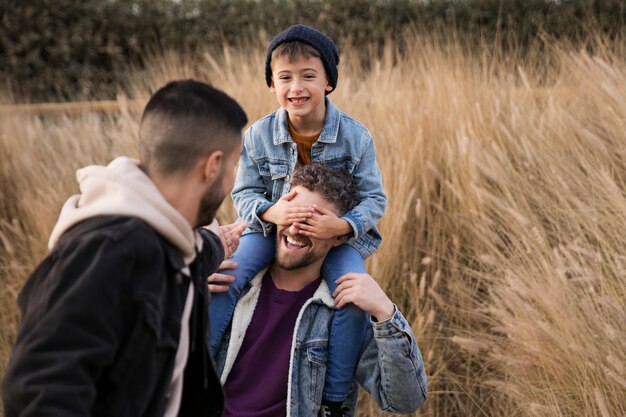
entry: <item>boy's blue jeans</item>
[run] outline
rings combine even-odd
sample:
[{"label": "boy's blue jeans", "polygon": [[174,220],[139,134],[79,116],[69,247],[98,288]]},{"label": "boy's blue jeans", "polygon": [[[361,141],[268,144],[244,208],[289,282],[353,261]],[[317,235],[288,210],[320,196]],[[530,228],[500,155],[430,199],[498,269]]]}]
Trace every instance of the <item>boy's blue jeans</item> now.
[{"label": "boy's blue jeans", "polygon": [[[342,401],[347,397],[368,323],[367,314],[353,304],[349,304],[335,312],[331,326],[328,350],[328,359],[323,398],[330,401]],[[222,337],[230,321],[241,290],[260,270],[270,264],[275,254],[275,235],[265,236],[261,233],[251,233],[242,236],[237,250],[231,260],[237,262],[236,270],[220,271],[226,274],[235,276],[235,282],[231,284],[228,292],[213,294],[210,305],[210,320],[211,324],[210,341],[211,353],[215,356]],[[333,293],[337,286],[336,279],[349,272],[366,273],[364,261],[359,252],[347,244],[343,244],[330,250],[323,264],[321,273]]]}]

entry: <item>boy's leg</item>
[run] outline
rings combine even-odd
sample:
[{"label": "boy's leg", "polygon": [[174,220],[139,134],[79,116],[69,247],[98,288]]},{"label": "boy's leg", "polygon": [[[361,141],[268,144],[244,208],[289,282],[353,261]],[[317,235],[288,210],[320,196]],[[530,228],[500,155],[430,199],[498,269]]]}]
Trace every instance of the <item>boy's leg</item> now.
[{"label": "boy's leg", "polygon": [[211,353],[215,355],[224,332],[230,321],[240,293],[247,283],[263,268],[271,263],[275,254],[275,238],[273,234],[266,237],[261,233],[251,233],[241,236],[239,245],[231,259],[237,263],[237,267],[233,270],[223,270],[219,273],[235,276],[235,281],[231,283],[227,292],[212,294],[209,306],[210,332],[210,343]]},{"label": "boy's leg", "polygon": [[[352,380],[358,357],[367,328],[367,314],[355,305],[351,303],[335,312],[331,326],[328,350],[328,362],[323,393],[323,399],[327,401],[342,402],[347,396]],[[364,261],[359,252],[348,244],[343,244],[330,250],[322,267],[322,275],[333,293],[337,286],[336,280],[347,273],[352,272],[362,273],[366,272]]]}]

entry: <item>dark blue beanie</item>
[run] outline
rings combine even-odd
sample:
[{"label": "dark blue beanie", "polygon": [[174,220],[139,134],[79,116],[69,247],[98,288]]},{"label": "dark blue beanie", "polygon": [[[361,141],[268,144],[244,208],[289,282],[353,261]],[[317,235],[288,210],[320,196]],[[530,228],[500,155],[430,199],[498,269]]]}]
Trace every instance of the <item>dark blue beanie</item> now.
[{"label": "dark blue beanie", "polygon": [[272,52],[281,44],[293,41],[300,41],[309,45],[318,51],[322,62],[326,71],[328,81],[334,90],[337,84],[339,56],[337,48],[334,42],[327,36],[321,32],[313,28],[300,24],[296,24],[281,32],[273,38],[267,50],[265,66],[265,74],[267,85],[271,86],[272,77],[271,60]]}]

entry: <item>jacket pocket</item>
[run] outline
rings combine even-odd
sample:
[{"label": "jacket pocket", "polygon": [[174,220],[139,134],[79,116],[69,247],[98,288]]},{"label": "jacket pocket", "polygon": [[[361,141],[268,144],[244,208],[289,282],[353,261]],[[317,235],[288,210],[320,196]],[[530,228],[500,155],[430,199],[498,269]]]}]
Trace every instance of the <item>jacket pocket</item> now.
[{"label": "jacket pocket", "polygon": [[331,158],[325,161],[324,164],[328,165],[336,169],[342,169],[347,170],[351,175],[355,168],[356,164],[354,160],[348,155],[344,156]]},{"label": "jacket pocket", "polygon": [[311,346],[306,349],[306,353],[310,370],[310,399],[317,403],[321,401],[325,379],[327,359],[327,347],[323,346]]},{"label": "jacket pocket", "polygon": [[271,190],[271,194],[270,198],[272,202],[278,201],[285,191],[285,183],[288,179],[289,165],[282,163],[277,163],[266,160],[259,164],[259,172],[263,179],[267,190]]}]

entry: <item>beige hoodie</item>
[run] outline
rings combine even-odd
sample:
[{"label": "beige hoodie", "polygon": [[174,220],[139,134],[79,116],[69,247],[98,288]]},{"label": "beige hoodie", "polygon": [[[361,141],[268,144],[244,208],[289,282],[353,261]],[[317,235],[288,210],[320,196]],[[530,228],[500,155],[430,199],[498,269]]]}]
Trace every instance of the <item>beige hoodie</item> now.
[{"label": "beige hoodie", "polygon": [[51,250],[65,231],[80,222],[89,218],[102,215],[111,215],[132,216],[142,219],[181,251],[187,264],[191,263],[195,257],[195,245],[202,241],[185,218],[173,207],[166,200],[143,170],[139,168],[138,161],[125,157],[118,157],[107,166],[92,165],[78,170],[76,174],[80,187],[81,194],[70,197],[63,206],[58,221],[51,234],[48,245]]}]

